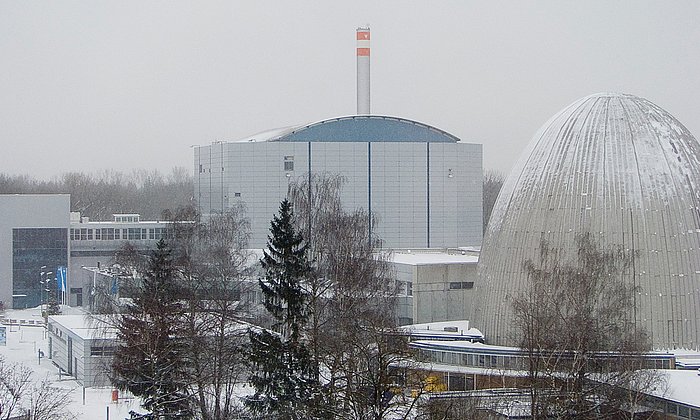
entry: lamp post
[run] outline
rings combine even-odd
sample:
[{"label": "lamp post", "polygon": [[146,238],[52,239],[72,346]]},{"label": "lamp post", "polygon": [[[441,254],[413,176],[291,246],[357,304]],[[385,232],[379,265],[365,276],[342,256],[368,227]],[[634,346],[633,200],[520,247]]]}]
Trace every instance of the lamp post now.
[{"label": "lamp post", "polygon": [[[46,266],[42,266],[41,279],[40,286],[41,284],[40,294],[42,315],[45,320],[45,324],[48,320],[48,308],[44,306],[48,298],[48,294],[50,290],[48,286],[52,279],[51,280],[52,271],[46,272],[42,270],[46,268]],[[46,291],[46,300],[44,297]]]},{"label": "lamp post", "polygon": [[44,306],[44,296],[45,282],[45,278],[49,276],[47,274],[45,271],[47,267],[47,266],[43,265],[45,266],[41,266],[40,279],[40,303],[42,314],[43,316]]}]

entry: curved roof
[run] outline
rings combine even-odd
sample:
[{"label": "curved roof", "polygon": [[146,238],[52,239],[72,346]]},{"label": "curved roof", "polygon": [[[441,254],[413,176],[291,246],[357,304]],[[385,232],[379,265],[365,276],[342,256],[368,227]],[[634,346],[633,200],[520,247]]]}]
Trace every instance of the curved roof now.
[{"label": "curved roof", "polygon": [[541,238],[574,256],[576,235],[590,231],[602,245],[621,245],[638,253],[633,272],[627,276],[642,288],[636,299],[636,322],[649,332],[657,348],[696,347],[700,345],[700,172],[700,145],[687,129],[670,114],[647,100],[632,95],[601,93],[580,99],[559,112],[540,129],[507,179],[496,203],[483,241],[475,301],[478,305],[472,318],[474,326],[481,329],[491,343],[504,344],[513,336],[510,296],[518,295],[527,282],[522,263],[528,259],[535,261]]},{"label": "curved roof", "polygon": [[447,142],[451,143],[458,142],[459,138],[444,131],[423,123],[396,117],[373,115],[359,115],[328,119],[308,125],[289,127],[272,130],[249,137],[241,141],[327,142]]}]

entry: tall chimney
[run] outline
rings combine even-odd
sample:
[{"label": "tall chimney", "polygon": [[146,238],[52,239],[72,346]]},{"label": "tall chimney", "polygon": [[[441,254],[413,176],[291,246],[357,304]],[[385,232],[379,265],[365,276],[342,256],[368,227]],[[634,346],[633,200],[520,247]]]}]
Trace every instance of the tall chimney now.
[{"label": "tall chimney", "polygon": [[357,44],[356,52],[357,58],[357,115],[370,114],[370,31],[369,26],[357,28],[356,34]]}]

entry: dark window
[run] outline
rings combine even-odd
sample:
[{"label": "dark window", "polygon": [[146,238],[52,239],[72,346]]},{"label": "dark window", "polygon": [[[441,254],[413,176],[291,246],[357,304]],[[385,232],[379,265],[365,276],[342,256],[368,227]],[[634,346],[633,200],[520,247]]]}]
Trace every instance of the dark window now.
[{"label": "dark window", "polygon": [[90,355],[93,356],[113,356],[115,352],[115,347],[113,346],[91,346],[90,351]]},{"label": "dark window", "polygon": [[[45,289],[56,290],[56,282],[42,278],[41,271],[52,272],[50,276],[53,280],[59,266],[67,267],[68,253],[68,228],[18,228],[12,230],[12,271],[13,295],[27,295],[14,298],[13,304],[14,308],[21,308],[37,306],[41,304],[42,298],[46,299],[46,293]],[[42,266],[47,266],[42,271]]]},{"label": "dark window", "polygon": [[293,171],[294,169],[294,156],[285,156],[284,159],[284,170],[287,171]]},{"label": "dark window", "polygon": [[449,287],[450,290],[473,289],[474,285],[474,282],[450,282]]}]

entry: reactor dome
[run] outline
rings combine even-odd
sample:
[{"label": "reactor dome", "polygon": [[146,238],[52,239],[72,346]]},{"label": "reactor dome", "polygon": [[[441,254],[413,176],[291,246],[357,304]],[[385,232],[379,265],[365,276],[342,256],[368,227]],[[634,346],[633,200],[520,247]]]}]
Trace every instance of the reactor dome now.
[{"label": "reactor dome", "polygon": [[637,324],[647,330],[655,348],[698,348],[700,337],[700,145],[687,129],[670,114],[649,101],[632,95],[601,93],[580,99],[556,114],[538,131],[505,182],[496,203],[483,241],[472,322],[483,331],[488,342],[495,344],[514,344],[512,297],[520,293],[527,281],[522,262],[528,259],[536,260],[541,238],[569,253],[575,250],[575,235],[590,232],[604,246],[619,245],[638,253],[629,279],[639,286],[634,315]]}]

